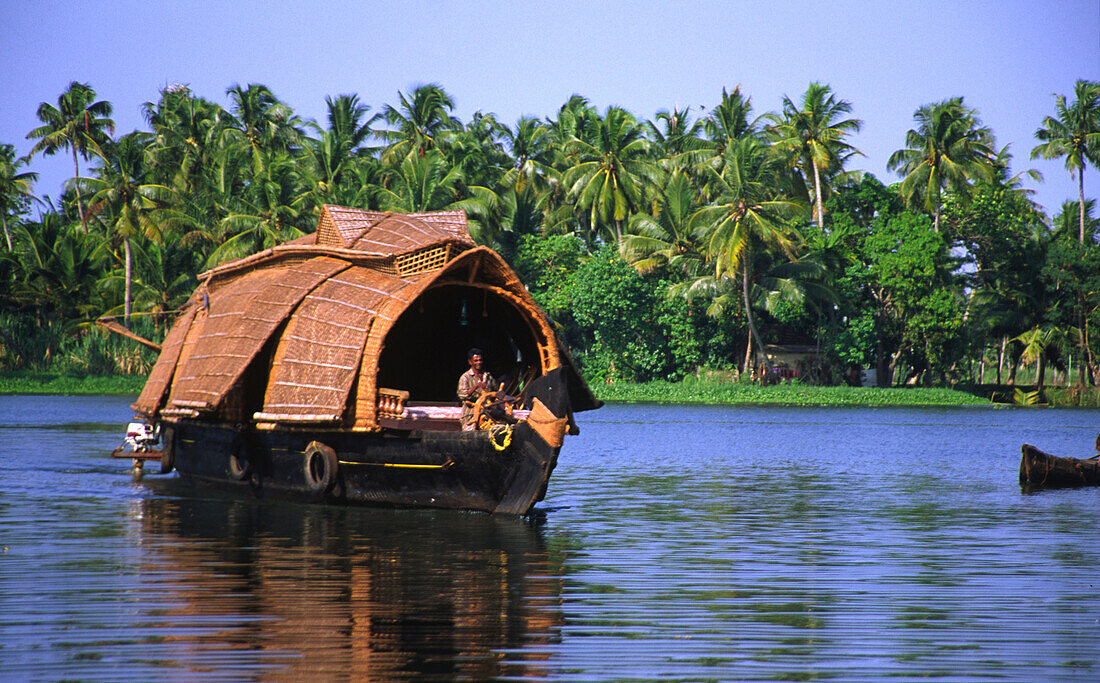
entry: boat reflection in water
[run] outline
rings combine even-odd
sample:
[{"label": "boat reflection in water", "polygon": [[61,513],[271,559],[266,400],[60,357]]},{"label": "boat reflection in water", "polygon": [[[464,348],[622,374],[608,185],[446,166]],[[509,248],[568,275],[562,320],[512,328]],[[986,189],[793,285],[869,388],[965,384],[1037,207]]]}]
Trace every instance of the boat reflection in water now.
[{"label": "boat reflection in water", "polygon": [[151,619],[162,638],[158,654],[170,655],[164,667],[190,672],[238,670],[248,676],[284,678],[347,675],[373,680],[417,676],[473,678],[544,677],[549,646],[560,639],[561,568],[549,556],[536,520],[442,511],[394,511],[263,502],[224,498],[192,498],[171,496],[140,501],[142,536],[156,548],[149,555],[158,566],[142,568],[168,604]]}]

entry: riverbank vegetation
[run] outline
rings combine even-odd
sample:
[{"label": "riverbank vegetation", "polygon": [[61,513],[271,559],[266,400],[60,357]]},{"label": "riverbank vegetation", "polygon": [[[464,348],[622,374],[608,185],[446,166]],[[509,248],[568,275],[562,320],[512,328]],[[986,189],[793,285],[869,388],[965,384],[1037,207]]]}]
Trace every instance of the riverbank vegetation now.
[{"label": "riverbank vegetation", "polygon": [[[1009,386],[920,387],[862,388],[847,386],[814,386],[796,382],[765,386],[751,381],[734,381],[728,372],[700,376],[690,375],[677,382],[662,380],[639,383],[621,381],[593,386],[594,393],[603,401],[611,403],[648,403],[698,405],[758,405],[900,407],[997,405],[1023,407],[1034,406],[1100,408],[1100,391],[1093,387],[1047,387],[1041,391],[1027,391]],[[62,373],[17,371],[0,374],[0,394],[43,395],[138,395],[146,376],[130,374],[92,375],[71,371]]]},{"label": "riverbank vegetation", "polygon": [[[799,97],[785,97],[778,110],[758,113],[749,93],[723,90],[712,109],[660,110],[649,121],[615,106],[599,111],[578,94],[547,117],[526,116],[511,124],[481,111],[465,122],[452,115],[454,101],[440,85],[421,86],[374,111],[355,94],[329,97],[325,122],[303,120],[264,85],[231,86],[226,108],[181,85],[169,86],[143,106],[148,129],[115,135],[111,103],[98,99],[91,85],[74,82],[54,103],[41,103],[32,157],[22,158],[0,140],[0,370],[6,377],[144,375],[156,354],[123,338],[109,338],[90,322],[106,315],[158,342],[204,270],[314,230],[321,205],[334,204],[392,211],[465,210],[474,239],[499,251],[518,271],[601,396],[609,400],[660,400],[659,395],[693,396],[697,374],[725,373],[729,381],[705,385],[714,402],[740,402],[747,391],[793,403],[856,400],[856,385],[940,387],[993,384],[1011,387],[1019,403],[1100,382],[1100,236],[1094,200],[1085,198],[1084,171],[1100,164],[1100,83],[1079,80],[1071,96],[1055,96],[1050,117],[1037,122],[1032,157],[1063,158],[1080,191],[1050,217],[1031,202],[1008,150],[961,96],[916,106],[912,130],[898,132],[899,149],[887,160],[898,181],[889,185],[857,168],[861,153],[849,143],[862,124],[852,106],[826,84],[811,83]],[[50,153],[72,156],[73,177],[57,200],[35,196],[33,159]],[[838,388],[809,394],[811,384]]]},{"label": "riverbank vegetation", "polygon": [[839,386],[813,386],[797,383],[766,386],[750,382],[735,382],[689,377],[675,383],[659,380],[641,384],[619,383],[597,387],[595,392],[602,400],[620,403],[658,403],[712,405],[852,406],[872,407],[881,406],[946,406],[991,405],[989,400],[972,394],[947,388],[891,388]]},{"label": "riverbank vegetation", "polygon": [[138,396],[145,381],[144,375],[90,375],[67,373],[49,373],[20,371],[0,374],[0,394],[47,395],[127,395]]}]

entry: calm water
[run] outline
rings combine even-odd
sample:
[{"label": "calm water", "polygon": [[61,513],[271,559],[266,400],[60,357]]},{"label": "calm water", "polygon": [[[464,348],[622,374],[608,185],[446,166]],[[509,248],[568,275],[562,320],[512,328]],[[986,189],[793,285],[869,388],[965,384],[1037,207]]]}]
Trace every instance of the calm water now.
[{"label": "calm water", "polygon": [[1021,495],[1017,482],[1020,443],[1029,441],[1054,454],[1087,456],[1100,428],[1098,411],[721,408],[613,406],[579,416],[583,435],[569,439],[545,500],[532,520],[499,519],[479,514],[350,509],[234,499],[189,489],[173,476],[131,480],[127,461],[108,458],[130,416],[128,398],[0,397],[0,678],[7,680],[88,680],[487,679],[913,679],[1100,680],[1100,488]]}]

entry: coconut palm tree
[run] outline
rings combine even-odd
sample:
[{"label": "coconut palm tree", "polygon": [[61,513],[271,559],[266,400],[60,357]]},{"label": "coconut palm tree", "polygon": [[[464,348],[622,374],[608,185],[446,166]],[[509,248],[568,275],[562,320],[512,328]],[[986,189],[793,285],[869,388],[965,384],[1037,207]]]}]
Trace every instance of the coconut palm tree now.
[{"label": "coconut palm tree", "polygon": [[11,295],[16,303],[34,312],[37,324],[42,325],[53,318],[67,321],[98,315],[97,304],[94,300],[94,294],[103,270],[104,249],[102,240],[98,236],[71,229],[65,224],[62,214],[56,211],[45,211],[38,222],[21,222],[12,227],[13,235],[19,254]]},{"label": "coconut palm tree", "polygon": [[790,168],[797,168],[806,176],[813,177],[814,205],[818,227],[823,228],[824,201],[829,176],[843,170],[844,163],[853,156],[861,153],[844,140],[847,136],[860,130],[862,123],[859,119],[842,118],[852,111],[850,103],[836,98],[828,86],[812,81],[798,106],[788,97],[784,95],[781,115],[766,115],[772,122],[768,129],[773,142],[775,152],[785,159]]},{"label": "coconut palm tree", "polygon": [[1051,229],[1054,236],[1061,236],[1065,237],[1074,236],[1080,237],[1079,216],[1083,213],[1085,217],[1084,240],[1086,244],[1093,244],[1100,241],[1100,219],[1094,217],[1096,206],[1096,199],[1087,199],[1083,208],[1078,206],[1078,202],[1072,201],[1063,202],[1060,210],[1051,221]]},{"label": "coconut palm tree", "polygon": [[1045,383],[1045,371],[1048,358],[1065,340],[1066,332],[1063,328],[1049,324],[1045,324],[1030,329],[1011,340],[1022,345],[1021,361],[1026,362],[1036,362],[1036,389],[1041,391]]},{"label": "coconut palm tree", "polygon": [[413,148],[398,168],[388,171],[386,186],[378,190],[378,199],[381,210],[410,213],[415,212],[446,210],[466,210],[471,236],[480,243],[487,244],[495,239],[499,224],[500,200],[493,191],[482,186],[469,186],[465,184],[465,176],[460,167],[451,167],[438,149],[429,150],[422,155]]},{"label": "coconut palm tree", "polygon": [[[752,265],[754,252],[761,249],[773,249],[793,258],[798,237],[785,223],[805,209],[780,194],[780,178],[784,171],[782,162],[768,151],[763,142],[750,138],[741,138],[725,148],[721,172],[707,166],[707,182],[714,191],[713,203],[701,209],[699,219],[706,224],[705,247],[714,264],[716,280],[724,275],[740,272],[743,301],[750,333],[748,349],[754,341],[761,350],[763,345],[753,317],[750,297],[753,282]],[[748,372],[751,358],[747,350],[744,370]]]},{"label": "coconut palm tree", "polygon": [[356,159],[366,159],[363,146],[372,133],[371,126],[379,115],[367,118],[369,107],[359,103],[358,95],[344,95],[326,97],[328,129],[324,129],[311,121],[309,125],[319,133],[319,138],[305,140],[304,152],[311,162],[309,170],[314,187],[313,191],[317,204],[338,202],[337,196],[345,196],[349,169]]},{"label": "coconut palm tree", "polygon": [[343,156],[356,156],[372,133],[371,127],[380,117],[379,113],[368,118],[370,107],[361,103],[357,94],[344,94],[334,97],[326,96],[328,130],[332,132]]},{"label": "coconut palm tree", "polygon": [[143,106],[144,115],[155,136],[148,150],[151,165],[150,172],[152,180],[191,196],[199,195],[207,190],[207,174],[215,165],[218,137],[230,120],[228,113],[218,105],[194,96],[186,85],[176,84],[163,89],[158,102],[146,102]]},{"label": "coconut palm tree", "polygon": [[[114,134],[114,123],[110,118],[113,106],[105,100],[96,101],[96,92],[90,85],[73,81],[58,98],[57,106],[42,101],[37,111],[37,117],[44,125],[32,130],[26,138],[39,140],[31,149],[31,155],[41,152],[50,157],[62,149],[71,150],[74,164],[74,177],[80,177],[79,158],[88,159],[90,145],[103,143],[109,134]],[[78,210],[83,228],[87,233],[87,223],[79,187],[76,192]]]},{"label": "coconut palm tree", "polygon": [[670,110],[661,110],[656,113],[654,121],[648,121],[644,123],[648,135],[654,144],[655,154],[668,159],[673,163],[679,163],[681,159],[692,161],[691,154],[700,151],[706,146],[700,136],[703,130],[702,120],[691,121],[690,106],[682,111],[677,106]]},{"label": "coconut palm tree", "polygon": [[387,185],[379,193],[381,208],[386,211],[405,212],[418,212],[440,210],[449,205],[459,197],[463,178],[462,169],[450,166],[439,150],[430,150],[421,156],[416,150],[411,150],[398,168],[389,171]]},{"label": "coconut palm tree", "polygon": [[551,128],[539,119],[534,117],[525,116],[518,119],[514,130],[504,125],[502,132],[505,148],[512,160],[512,169],[506,173],[502,181],[507,184],[513,185],[519,193],[530,184],[541,190],[548,181],[558,175],[553,166],[555,159],[555,153]]},{"label": "coconut palm tree", "polygon": [[599,127],[600,117],[595,107],[591,105],[588,99],[578,94],[574,94],[561,107],[556,118],[547,121],[554,143],[562,154],[562,161],[567,153],[570,140],[577,139],[593,143],[596,137],[596,132]]},{"label": "coconut palm tree", "polygon": [[272,154],[242,194],[230,196],[227,215],[220,221],[222,243],[208,257],[206,266],[211,267],[229,260],[246,256],[304,234],[302,217],[310,195],[300,167],[286,154]]},{"label": "coconut palm tree", "polygon": [[401,165],[411,150],[421,155],[439,146],[438,138],[442,133],[459,129],[462,124],[450,114],[455,105],[453,98],[438,84],[427,84],[416,87],[409,97],[399,91],[400,107],[389,105],[384,106],[381,116],[394,129],[376,131],[375,135],[390,144],[383,154],[383,161],[388,166]]},{"label": "coconut palm tree", "polygon": [[1043,143],[1032,149],[1031,158],[1041,157],[1046,159],[1065,158],[1065,166],[1078,181],[1079,223],[1079,239],[1082,244],[1085,240],[1085,222],[1084,173],[1086,165],[1100,166],[1100,83],[1082,80],[1075,82],[1074,92],[1076,99],[1067,105],[1065,95],[1055,95],[1057,116],[1045,118],[1034,136]]},{"label": "coconut palm tree", "polygon": [[[131,247],[135,256],[132,283],[132,300],[135,308],[154,316],[155,322],[162,325],[170,321],[171,314],[185,303],[194,289],[195,266],[193,252],[177,240],[152,241],[134,240]],[[102,280],[100,285],[106,289],[125,286],[125,274],[120,274],[116,270]],[[105,315],[118,315],[116,311],[107,310]]]},{"label": "coconut palm tree", "polygon": [[160,238],[162,231],[160,214],[165,212],[175,193],[166,186],[145,182],[145,152],[153,138],[152,134],[135,132],[122,137],[118,141],[97,147],[96,152],[103,163],[97,171],[98,178],[74,178],[74,183],[90,189],[93,193],[90,199],[90,214],[104,217],[110,234],[123,241],[125,286],[124,291],[124,321],[128,327],[131,314],[131,296],[133,276],[131,240],[139,236],[151,240]]},{"label": "coconut palm tree", "polygon": [[723,88],[721,100],[703,121],[703,128],[706,138],[711,144],[715,156],[720,157],[729,145],[743,138],[756,135],[759,128],[756,121],[749,121],[752,110],[751,98],[744,97],[738,85],[731,93]]},{"label": "coconut palm tree", "polygon": [[449,131],[442,135],[440,147],[451,165],[461,168],[469,184],[484,186],[495,186],[513,162],[505,151],[503,142],[506,138],[507,127],[498,121],[494,114],[477,111],[465,125],[454,131]]},{"label": "coconut palm tree", "polygon": [[645,129],[626,110],[611,106],[600,121],[594,140],[588,141],[575,137],[570,140],[567,150],[573,163],[563,178],[569,194],[579,210],[588,213],[589,227],[594,230],[601,225],[613,225],[616,242],[622,240],[622,224],[629,216],[643,208],[647,192],[659,184],[661,173],[651,157],[651,144],[645,137]]},{"label": "coconut palm tree", "polygon": [[903,176],[900,191],[907,204],[919,206],[933,215],[934,228],[938,231],[944,193],[950,191],[963,200],[968,196],[970,184],[976,180],[990,180],[993,174],[995,154],[993,132],[981,124],[976,111],[965,106],[962,96],[919,107],[913,115],[919,126],[908,131],[906,137],[906,148],[895,151],[889,158],[887,167]]},{"label": "coconut palm tree", "polygon": [[304,138],[303,123],[289,106],[279,100],[267,86],[260,84],[249,84],[245,89],[236,83],[226,91],[233,103],[232,114],[228,119],[224,134],[232,137],[251,151],[254,172],[258,174],[274,153],[296,151],[301,145]]},{"label": "coconut palm tree", "polygon": [[17,158],[14,145],[0,143],[0,223],[2,223],[5,241],[9,252],[14,249],[8,225],[8,217],[21,215],[27,204],[34,196],[31,191],[33,182],[37,179],[37,173],[19,170],[27,163],[27,158]]},{"label": "coconut palm tree", "polygon": [[652,216],[646,213],[638,213],[631,217],[628,234],[623,237],[620,251],[625,261],[644,274],[666,266],[684,276],[690,277],[701,274],[704,258],[701,224],[695,201],[696,193],[691,181],[684,170],[679,169],[673,172],[658,204],[659,210]]}]

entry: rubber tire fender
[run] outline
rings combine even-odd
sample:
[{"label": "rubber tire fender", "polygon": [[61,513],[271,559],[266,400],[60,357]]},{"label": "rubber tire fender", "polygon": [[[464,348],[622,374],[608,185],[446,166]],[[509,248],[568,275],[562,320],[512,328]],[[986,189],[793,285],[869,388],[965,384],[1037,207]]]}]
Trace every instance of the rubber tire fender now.
[{"label": "rubber tire fender", "polygon": [[228,463],[228,473],[231,479],[238,481],[243,481],[250,478],[252,471],[252,465],[247,452],[244,435],[238,432],[234,437],[230,447],[230,453]]},{"label": "rubber tire fender", "polygon": [[313,492],[319,494],[328,493],[333,487],[336,481],[339,463],[335,450],[319,441],[312,441],[306,447],[303,453],[303,470],[307,487]]}]

